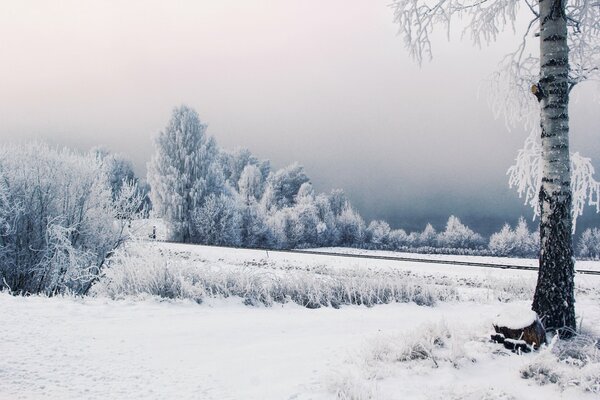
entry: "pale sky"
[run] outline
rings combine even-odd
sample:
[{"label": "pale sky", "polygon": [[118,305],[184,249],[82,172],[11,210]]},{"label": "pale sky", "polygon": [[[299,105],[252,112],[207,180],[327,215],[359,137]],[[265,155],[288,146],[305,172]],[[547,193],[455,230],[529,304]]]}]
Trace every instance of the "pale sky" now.
[{"label": "pale sky", "polygon": [[[0,0],[0,137],[2,141],[37,138],[85,149],[100,144],[130,157],[142,174],[152,151],[152,138],[165,126],[173,107],[183,103],[195,108],[223,148],[246,147],[261,158],[271,159],[277,167],[297,160],[305,166],[317,189],[343,188],[365,217],[389,219],[393,226],[420,230],[429,219],[439,226],[452,213],[485,233],[498,229],[503,221],[514,222],[519,215],[532,216],[513,190],[508,189],[506,173],[526,135],[523,129],[506,130],[503,120],[495,120],[485,96],[477,94],[486,77],[493,72],[502,55],[512,48],[515,39],[510,32],[492,46],[479,49],[456,34],[449,44],[443,34],[436,36],[433,61],[418,67],[409,56],[396,32],[387,0],[317,0],[62,1]],[[571,108],[572,148],[593,159],[600,170],[600,103],[590,101],[598,87],[592,84],[575,90]],[[600,216],[589,213],[583,225],[600,225]]]}]

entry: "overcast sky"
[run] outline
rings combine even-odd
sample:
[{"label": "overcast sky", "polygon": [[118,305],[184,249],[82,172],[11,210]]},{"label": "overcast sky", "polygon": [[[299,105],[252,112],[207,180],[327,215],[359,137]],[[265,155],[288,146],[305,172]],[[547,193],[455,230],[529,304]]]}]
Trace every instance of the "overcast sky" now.
[{"label": "overcast sky", "polygon": [[[385,218],[398,227],[421,229],[429,219],[439,225],[452,213],[486,233],[497,229],[503,221],[513,222],[520,214],[532,215],[515,193],[508,189],[505,175],[526,135],[522,129],[506,130],[503,120],[495,120],[485,97],[477,95],[486,77],[493,72],[502,55],[513,47],[514,38],[510,32],[491,47],[479,49],[456,35],[449,44],[442,34],[434,45],[434,60],[419,68],[409,57],[392,21],[389,0],[157,1],[18,1],[0,1],[0,141],[35,137],[84,149],[101,144],[130,157],[142,173],[152,151],[152,139],[165,125],[174,106],[184,103],[196,109],[223,148],[246,147],[260,157],[271,159],[278,167],[296,160],[305,166],[317,189],[343,188],[366,218]],[[595,159],[600,169],[600,103],[590,101],[598,87],[576,88],[571,110],[573,149]],[[600,216],[589,213],[585,225],[600,225]]]}]

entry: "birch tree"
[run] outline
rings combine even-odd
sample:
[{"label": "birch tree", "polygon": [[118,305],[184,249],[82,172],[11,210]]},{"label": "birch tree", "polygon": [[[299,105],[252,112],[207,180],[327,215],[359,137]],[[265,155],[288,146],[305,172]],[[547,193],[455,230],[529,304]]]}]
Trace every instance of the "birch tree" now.
[{"label": "birch tree", "polygon": [[170,234],[170,239],[183,242],[190,242],[194,235],[193,215],[196,209],[202,206],[208,195],[213,194],[217,196],[224,192],[225,184],[222,169],[219,163],[219,150],[214,139],[206,135],[206,125],[201,122],[196,111],[186,106],[181,106],[174,109],[170,120],[167,126],[158,136],[155,143],[155,153],[148,166],[148,181],[151,187],[151,196],[154,209],[159,215],[164,217],[169,226]]},{"label": "birch tree", "polygon": [[[573,213],[577,214],[583,198],[597,206],[600,187],[593,179],[588,165],[573,174],[576,200],[573,208],[572,165],[569,150],[569,95],[573,88],[582,81],[598,79],[600,75],[600,2],[592,0],[396,0],[392,4],[395,20],[411,54],[419,63],[432,56],[431,34],[434,26],[442,25],[448,29],[458,19],[466,20],[464,34],[470,35],[475,44],[492,43],[507,26],[515,27],[520,9],[530,12],[531,20],[523,28],[523,39],[517,44],[515,52],[506,56],[496,74],[495,91],[498,95],[492,102],[496,111],[503,111],[508,120],[529,122],[540,138],[539,147],[531,146],[537,152],[522,152],[520,163],[510,170],[512,184],[517,185],[520,191],[525,191],[533,203],[531,192],[537,191],[540,217],[540,252],[538,281],[532,307],[543,319],[546,327],[568,336],[575,331],[574,266],[572,239]],[[529,54],[532,39],[538,41],[538,50]],[[531,118],[533,109],[537,109],[538,118]],[[522,95],[530,90],[529,97]]]}]

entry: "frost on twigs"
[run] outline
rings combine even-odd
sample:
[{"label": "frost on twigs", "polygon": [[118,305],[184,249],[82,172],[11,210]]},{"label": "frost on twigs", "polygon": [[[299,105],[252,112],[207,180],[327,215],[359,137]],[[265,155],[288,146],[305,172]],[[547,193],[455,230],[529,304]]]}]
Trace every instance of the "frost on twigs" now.
[{"label": "frost on twigs", "polygon": [[[520,124],[538,134],[539,126],[539,101],[545,92],[538,84],[540,68],[539,43],[540,20],[538,11],[539,0],[518,1],[514,0],[394,0],[391,5],[394,12],[394,20],[412,57],[420,64],[433,56],[431,38],[435,26],[445,28],[449,37],[452,23],[462,20],[463,36],[468,35],[476,45],[492,43],[509,24],[516,32],[515,25],[520,6],[529,8],[529,21],[519,33],[521,38],[514,50],[502,59],[497,70],[490,78],[487,86],[489,103],[496,117],[504,116],[507,129]],[[569,56],[569,90],[582,82],[600,80],[600,3],[596,0],[573,0],[566,4]],[[541,156],[541,147],[538,142],[530,137],[519,152],[515,165],[509,169],[510,182],[534,209],[539,216],[538,194],[542,172],[539,167]],[[593,170],[590,160],[576,153],[572,155],[573,185],[573,220],[582,213],[586,203],[596,207],[600,212],[598,201],[600,186],[593,178]],[[531,89],[534,84],[536,89],[533,96]]]},{"label": "frost on twigs", "polygon": [[419,305],[433,306],[436,302],[456,299],[457,294],[455,288],[437,286],[422,280],[408,278],[404,276],[393,279],[383,273],[368,271],[331,271],[323,270],[318,273],[308,270],[291,268],[283,272],[266,265],[262,269],[259,265],[232,265],[207,262],[199,259],[191,260],[169,253],[163,253],[160,249],[133,245],[116,253],[112,259],[111,264],[91,291],[93,295],[109,297],[115,299],[153,296],[171,299],[189,299],[199,303],[208,298],[221,298],[238,297],[247,305],[256,306],[260,305],[271,306],[276,303],[284,304],[292,302],[308,308],[332,307],[338,308],[344,305],[359,305],[372,306],[380,304],[413,302]]},{"label": "frost on twigs", "polygon": [[[508,169],[509,185],[517,189],[520,197],[524,198],[525,204],[532,206],[535,217],[540,215],[538,196],[541,187],[542,169],[542,148],[537,137],[538,129],[534,129],[526,140],[524,147],[518,152],[515,164]],[[573,230],[575,230],[577,217],[581,216],[586,205],[594,207],[596,212],[600,212],[600,182],[594,179],[595,170],[590,158],[584,157],[577,152],[571,154],[571,174],[572,208]]]},{"label": "frost on twigs", "polygon": [[540,385],[546,385],[551,384],[556,385],[563,389],[571,388],[594,394],[600,394],[600,342],[596,334],[581,333],[568,340],[558,340],[558,335],[545,347],[540,351],[539,355],[521,369],[521,378],[535,381]]},{"label": "frost on twigs", "polygon": [[399,34],[404,37],[405,44],[411,55],[420,65],[425,58],[431,59],[433,55],[431,41],[431,36],[434,26],[441,26],[445,28],[449,38],[451,25],[454,20],[467,20],[462,35],[470,36],[474,44],[479,46],[483,43],[488,44],[496,39],[506,25],[511,25],[514,31],[514,21],[516,17],[520,2],[515,0],[497,0],[493,1],[479,0],[435,0],[431,1],[417,0],[395,0],[390,5],[394,13],[394,21],[399,27]]}]

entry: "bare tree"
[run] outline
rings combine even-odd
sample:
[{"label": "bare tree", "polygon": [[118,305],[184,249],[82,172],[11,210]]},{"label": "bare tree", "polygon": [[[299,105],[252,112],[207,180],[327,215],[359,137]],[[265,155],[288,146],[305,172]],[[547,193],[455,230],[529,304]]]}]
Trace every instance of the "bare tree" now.
[{"label": "bare tree", "polygon": [[[470,35],[475,44],[490,43],[509,25],[515,28],[520,7],[530,11],[531,19],[523,28],[523,39],[518,43],[515,51],[504,58],[494,81],[499,95],[491,102],[497,112],[503,111],[509,122],[526,121],[540,137],[540,146],[536,147],[531,140],[515,166],[509,172],[512,182],[533,204],[531,192],[537,191],[540,217],[540,266],[533,308],[544,320],[548,328],[561,331],[562,335],[570,335],[576,328],[574,304],[574,267],[572,237],[572,214],[577,215],[582,208],[582,195],[597,206],[600,187],[592,178],[593,170],[586,162],[575,164],[585,166],[573,175],[577,180],[575,186],[578,197],[573,209],[572,175],[569,148],[569,127],[568,108],[570,91],[579,83],[600,78],[600,2],[595,0],[470,0],[395,0],[392,4],[395,20],[411,54],[419,63],[432,56],[431,36],[434,26],[444,25],[448,30],[455,19],[467,20],[463,33]],[[538,56],[531,55],[530,41],[532,37],[539,38]],[[539,128],[534,128],[536,119],[532,112],[537,109]],[[524,96],[529,90],[534,96]]]}]

